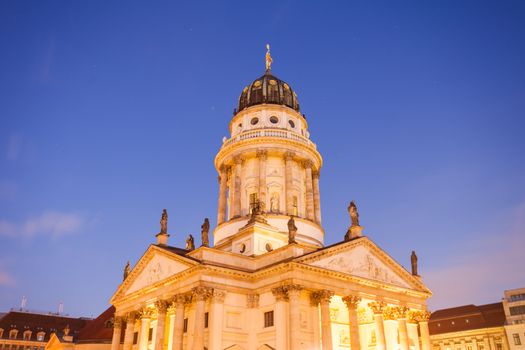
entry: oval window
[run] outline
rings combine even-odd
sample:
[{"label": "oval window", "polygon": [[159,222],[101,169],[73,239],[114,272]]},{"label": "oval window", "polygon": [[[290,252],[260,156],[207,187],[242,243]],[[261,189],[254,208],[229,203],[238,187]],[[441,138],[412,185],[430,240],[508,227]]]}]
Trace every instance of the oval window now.
[{"label": "oval window", "polygon": [[291,120],[289,120],[289,125],[293,128],[295,128],[295,125],[293,121]]},{"label": "oval window", "polygon": [[279,120],[276,116],[272,116],[271,118],[270,116],[270,122],[274,124],[276,124],[280,121]]},{"label": "oval window", "polygon": [[260,120],[256,117],[255,117],[251,119],[251,125],[256,125],[259,121]]},{"label": "oval window", "polygon": [[271,252],[273,249],[272,245],[269,243],[267,243],[265,247],[268,252]]},{"label": "oval window", "polygon": [[243,242],[243,244],[241,244],[240,249],[240,253],[244,253],[246,250],[246,246]]}]

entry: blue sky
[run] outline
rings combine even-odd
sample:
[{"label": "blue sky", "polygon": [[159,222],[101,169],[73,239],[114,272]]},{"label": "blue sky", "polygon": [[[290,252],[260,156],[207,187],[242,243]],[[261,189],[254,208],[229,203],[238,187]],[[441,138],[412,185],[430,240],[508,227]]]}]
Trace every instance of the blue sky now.
[{"label": "blue sky", "polygon": [[411,250],[417,250],[422,278],[434,292],[430,308],[499,301],[504,289],[525,286],[525,154],[525,4],[521,1],[350,1],[342,2],[268,1],[258,3],[242,1],[212,2],[3,1],[0,10],[0,311],[19,306],[23,295],[30,310],[54,311],[62,300],[66,314],[94,316],[104,310],[121,279],[123,266],[129,259],[133,265],[154,239],[163,207],[169,209],[171,241],[180,247],[188,233],[198,233],[204,216],[215,225],[218,185],[213,162],[242,88],[264,72],[265,43],[272,44],[273,72],[296,90],[310,126],[310,132],[325,160],[321,178],[321,203],[327,245],[342,240],[349,222],[346,208],[351,198],[357,201],[365,233],[407,268]]}]

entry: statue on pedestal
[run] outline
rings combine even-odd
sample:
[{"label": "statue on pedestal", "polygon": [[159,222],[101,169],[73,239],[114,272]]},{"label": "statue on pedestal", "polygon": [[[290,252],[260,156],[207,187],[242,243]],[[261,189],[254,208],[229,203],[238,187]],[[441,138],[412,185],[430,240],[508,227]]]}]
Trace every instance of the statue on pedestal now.
[{"label": "statue on pedestal", "polygon": [[287,224],[288,226],[288,244],[290,244],[297,243],[295,238],[296,238],[297,231],[297,227],[295,226],[295,222],[293,216],[290,216],[290,218]]},{"label": "statue on pedestal", "polygon": [[130,272],[130,263],[129,260],[125,266],[123,276],[123,280],[125,280],[129,274]]},{"label": "statue on pedestal", "polygon": [[194,239],[192,235],[190,233],[188,237],[186,240],[186,250],[188,250],[190,251],[195,249]]},{"label": "statue on pedestal", "polygon": [[416,251],[412,251],[411,256],[411,265],[412,275],[417,276],[418,276],[418,258],[415,252]]},{"label": "statue on pedestal", "polygon": [[205,218],[204,222],[201,227],[201,236],[202,246],[207,247],[209,247],[209,231],[210,227],[209,220],[208,218]]},{"label": "statue on pedestal", "polygon": [[351,201],[349,206],[348,208],[348,212],[350,216],[351,220],[351,226],[359,226],[359,214],[357,208],[357,207],[354,201]]},{"label": "statue on pedestal", "polygon": [[167,234],[167,229],[168,217],[167,210],[163,208],[163,212],[161,217],[160,224],[161,228],[160,233],[165,234]]}]

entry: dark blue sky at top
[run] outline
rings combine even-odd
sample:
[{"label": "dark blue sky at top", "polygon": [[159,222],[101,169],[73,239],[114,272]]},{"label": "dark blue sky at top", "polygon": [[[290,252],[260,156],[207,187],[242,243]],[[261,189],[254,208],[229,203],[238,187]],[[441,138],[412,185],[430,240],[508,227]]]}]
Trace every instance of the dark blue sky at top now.
[{"label": "dark blue sky at top", "polygon": [[171,242],[181,247],[188,232],[198,236],[204,216],[215,225],[218,188],[214,160],[242,88],[264,72],[265,43],[270,42],[274,63],[272,71],[296,90],[313,139],[324,158],[321,180],[322,213],[327,245],[341,241],[349,223],[346,207],[351,199],[357,200],[365,233],[403,265],[408,267],[410,250],[418,251],[422,278],[434,292],[430,308],[499,301],[504,289],[524,286],[525,208],[525,7],[524,1],[375,1],[308,2],[304,1],[225,2],[125,1],[2,1],[0,9],[0,311],[18,306],[23,295],[28,298],[28,309],[53,310],[63,300],[66,313],[90,316],[102,312],[121,280],[122,269],[128,258],[133,265],[155,238],[162,208],[168,208]]}]

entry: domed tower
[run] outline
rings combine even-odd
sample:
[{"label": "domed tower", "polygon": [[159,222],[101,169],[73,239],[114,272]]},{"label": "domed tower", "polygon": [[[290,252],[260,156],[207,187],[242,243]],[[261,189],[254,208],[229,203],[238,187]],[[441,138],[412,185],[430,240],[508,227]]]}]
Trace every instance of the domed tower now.
[{"label": "domed tower", "polygon": [[[266,57],[266,73],[244,88],[239,98],[239,103],[229,124],[230,138],[224,140],[223,144],[215,158],[215,166],[219,174],[220,189],[219,193],[217,226],[214,232],[215,248],[248,255],[259,255],[288,244],[288,221],[293,215],[297,231],[296,240],[298,244],[316,247],[323,247],[324,232],[321,223],[319,180],[322,158],[315,144],[310,140],[307,121],[300,111],[297,95],[291,86],[271,73],[271,58],[268,50]],[[252,211],[256,208],[263,212],[260,220],[255,220]]]}]

